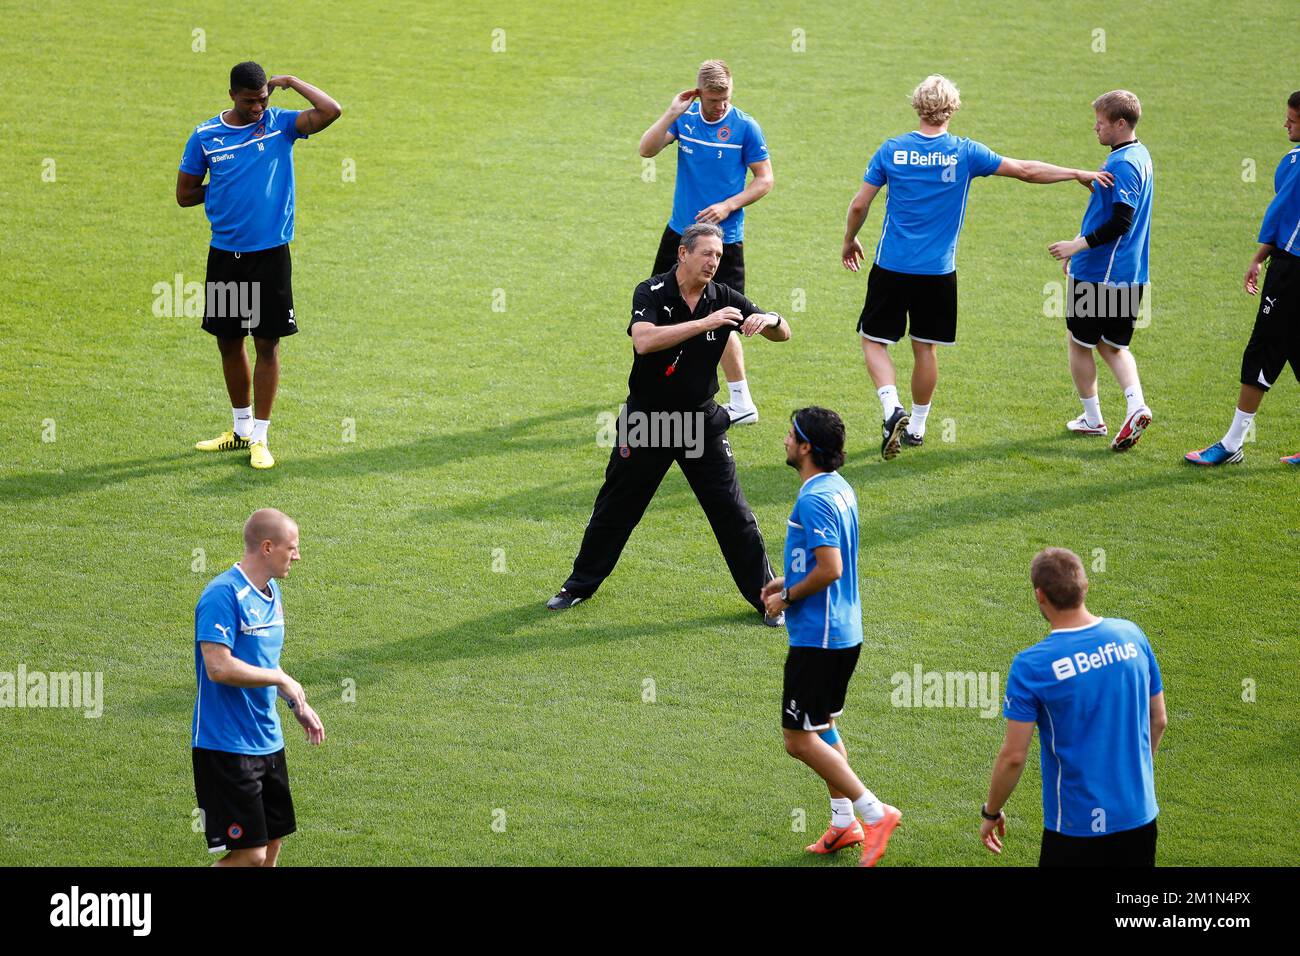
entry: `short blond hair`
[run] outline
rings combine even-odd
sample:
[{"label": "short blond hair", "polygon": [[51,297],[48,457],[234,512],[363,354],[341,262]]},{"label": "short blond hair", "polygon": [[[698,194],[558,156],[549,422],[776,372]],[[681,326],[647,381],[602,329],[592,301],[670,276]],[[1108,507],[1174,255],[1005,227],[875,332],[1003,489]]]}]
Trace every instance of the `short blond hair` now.
[{"label": "short blond hair", "polygon": [[1133,93],[1126,90],[1114,90],[1101,95],[1091,104],[1093,109],[1111,122],[1115,122],[1121,119],[1126,120],[1130,127],[1135,127],[1141,116],[1141,106],[1138,97]]},{"label": "short blond hair", "polygon": [[730,69],[724,61],[719,59],[705,61],[699,68],[697,80],[697,86],[700,90],[720,92],[730,90],[732,83]]},{"label": "short blond hair", "polygon": [[940,126],[947,122],[961,106],[960,93],[953,83],[942,75],[934,74],[929,76],[914,89],[911,99],[911,105],[923,121],[931,125]]}]

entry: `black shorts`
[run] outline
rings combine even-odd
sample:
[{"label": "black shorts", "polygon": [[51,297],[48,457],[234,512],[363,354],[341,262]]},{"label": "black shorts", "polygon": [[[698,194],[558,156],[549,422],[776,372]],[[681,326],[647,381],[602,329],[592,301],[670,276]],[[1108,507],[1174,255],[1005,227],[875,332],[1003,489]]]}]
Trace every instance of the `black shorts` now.
[{"label": "black shorts", "polygon": [[205,312],[201,328],[219,338],[241,338],[250,334],[259,338],[275,339],[297,333],[291,284],[291,261],[288,243],[268,250],[239,253],[209,247],[205,292]]},{"label": "black shorts", "polygon": [[1140,283],[1110,285],[1094,282],[1075,280],[1072,276],[1068,283],[1067,298],[1067,328],[1074,343],[1087,348],[1096,348],[1100,340],[1116,348],[1128,348],[1141,310],[1141,303],[1145,287]]},{"label": "black shorts", "polygon": [[1082,866],[1148,868],[1155,866],[1157,831],[1156,819],[1147,824],[1133,829],[1092,837],[1069,836],[1044,829],[1039,860],[1039,867],[1077,867]]},{"label": "black shorts", "polygon": [[848,685],[857,663],[861,648],[860,643],[852,648],[840,649],[794,646],[789,648],[784,667],[782,715],[782,727],[790,730],[817,731],[825,730],[844,710]]},{"label": "black shorts", "polygon": [[196,795],[203,819],[208,849],[212,852],[260,847],[296,831],[296,822],[289,784],[284,750],[264,756],[254,756],[193,747],[192,753]]},{"label": "black shorts", "polygon": [[[724,284],[738,292],[744,293],[745,276],[743,242],[724,244],[722,258],[717,271],[713,277],[713,281]],[[672,269],[677,261],[677,254],[682,236],[669,227],[665,228],[656,257],[652,275],[659,275]]]},{"label": "black shorts", "polygon": [[1251,336],[1243,354],[1240,382],[1266,391],[1276,382],[1288,362],[1300,382],[1300,258],[1275,249],[1268,266],[1260,294],[1260,304]]},{"label": "black shorts", "polygon": [[862,337],[884,344],[896,344],[906,332],[913,340],[931,344],[955,345],[957,318],[957,272],[941,275],[917,275],[892,271],[873,264],[869,274],[866,297],[857,328]]}]

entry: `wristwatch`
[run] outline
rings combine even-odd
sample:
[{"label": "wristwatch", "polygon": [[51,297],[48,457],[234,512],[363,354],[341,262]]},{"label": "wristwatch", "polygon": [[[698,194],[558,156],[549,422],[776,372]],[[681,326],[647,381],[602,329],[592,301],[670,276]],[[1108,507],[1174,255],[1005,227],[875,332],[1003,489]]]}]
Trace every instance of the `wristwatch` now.
[{"label": "wristwatch", "polygon": [[780,592],[780,597],[784,604],[790,605],[793,603],[789,596],[789,589],[783,587]]},{"label": "wristwatch", "polygon": [[1003,814],[1001,810],[995,814],[990,814],[987,809],[987,803],[981,805],[981,815],[984,820],[989,821],[996,821],[1002,818]]},{"label": "wristwatch", "polygon": [[775,317],[776,321],[775,323],[769,326],[769,328],[775,328],[779,327],[783,318],[779,313],[773,312],[768,313],[768,314]]}]

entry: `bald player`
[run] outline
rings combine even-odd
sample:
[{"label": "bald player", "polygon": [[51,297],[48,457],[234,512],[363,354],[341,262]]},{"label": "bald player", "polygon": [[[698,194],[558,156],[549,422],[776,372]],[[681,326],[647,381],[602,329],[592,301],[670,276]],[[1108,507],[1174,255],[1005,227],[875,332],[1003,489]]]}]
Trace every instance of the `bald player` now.
[{"label": "bald player", "polygon": [[283,698],[313,745],[324,741],[322,721],[306,701],[302,686],[281,669],[279,661],[284,639],[284,616],[278,579],[286,578],[300,557],[298,525],[284,513],[271,508],[255,511],[244,524],[244,557],[206,586],[195,610],[195,669],[198,688],[192,723],[192,751],[195,788],[210,853],[225,852],[215,866],[276,866],[282,839],[296,829],[276,696]]}]

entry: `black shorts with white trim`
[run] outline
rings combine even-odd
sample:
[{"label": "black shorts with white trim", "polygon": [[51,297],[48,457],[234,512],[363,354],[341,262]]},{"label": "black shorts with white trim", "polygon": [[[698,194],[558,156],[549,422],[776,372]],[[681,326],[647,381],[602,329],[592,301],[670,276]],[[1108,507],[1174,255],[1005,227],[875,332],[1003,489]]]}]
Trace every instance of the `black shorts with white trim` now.
[{"label": "black shorts with white trim", "polygon": [[782,727],[789,730],[824,731],[844,710],[848,686],[862,648],[859,644],[849,648],[837,649],[791,645],[784,665]]},{"label": "black shorts with white trim", "polygon": [[1275,249],[1268,266],[1260,294],[1260,303],[1252,333],[1242,356],[1241,383],[1267,391],[1275,384],[1289,361],[1296,378],[1300,382],[1300,258]]},{"label": "black shorts with white trim", "polygon": [[955,271],[944,275],[921,275],[896,272],[873,264],[869,276],[866,296],[857,327],[860,337],[886,345],[895,344],[907,333],[914,341],[939,345],[955,345],[957,318],[957,275]]},{"label": "black shorts with white trim", "polygon": [[1096,348],[1100,341],[1120,349],[1129,348],[1137,321],[1140,317],[1145,286],[1139,283],[1109,284],[1079,280],[1070,276],[1066,299],[1067,310],[1066,323],[1072,341],[1085,348]]}]

